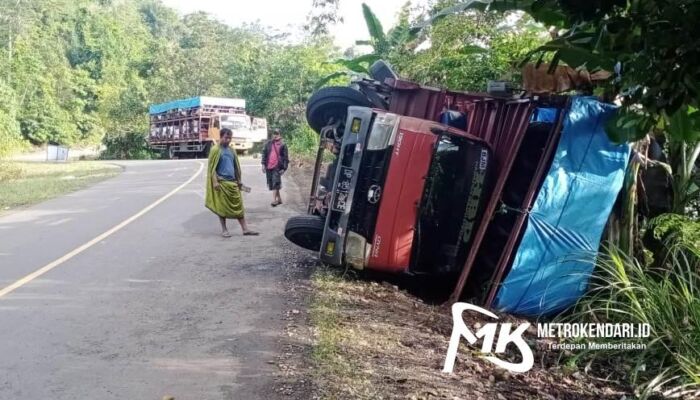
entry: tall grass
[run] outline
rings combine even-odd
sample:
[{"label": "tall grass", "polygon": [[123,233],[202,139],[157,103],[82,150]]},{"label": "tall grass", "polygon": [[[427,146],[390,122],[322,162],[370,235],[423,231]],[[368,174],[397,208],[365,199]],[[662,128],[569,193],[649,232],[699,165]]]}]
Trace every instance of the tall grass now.
[{"label": "tall grass", "polygon": [[666,259],[657,268],[647,268],[615,247],[608,247],[599,257],[598,268],[592,280],[590,293],[578,302],[573,312],[561,318],[567,322],[648,323],[651,328],[651,337],[635,340],[646,345],[646,350],[587,350],[577,355],[578,360],[608,368],[637,387],[640,397],[645,398],[654,393],[669,397],[685,397],[700,398],[700,248],[676,241],[667,243]]}]

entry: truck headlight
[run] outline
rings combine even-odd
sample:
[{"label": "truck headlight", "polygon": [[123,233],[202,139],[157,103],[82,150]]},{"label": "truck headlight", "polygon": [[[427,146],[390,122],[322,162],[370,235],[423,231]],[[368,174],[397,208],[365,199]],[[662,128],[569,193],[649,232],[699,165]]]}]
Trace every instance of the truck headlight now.
[{"label": "truck headlight", "polygon": [[348,231],[345,246],[345,261],[354,268],[359,269],[364,269],[367,260],[370,253],[366,239],[362,236],[352,231]]},{"label": "truck headlight", "polygon": [[396,114],[387,113],[385,114],[378,114],[375,119],[369,137],[367,146],[367,150],[380,150],[385,149],[388,145],[397,125],[398,117]]}]

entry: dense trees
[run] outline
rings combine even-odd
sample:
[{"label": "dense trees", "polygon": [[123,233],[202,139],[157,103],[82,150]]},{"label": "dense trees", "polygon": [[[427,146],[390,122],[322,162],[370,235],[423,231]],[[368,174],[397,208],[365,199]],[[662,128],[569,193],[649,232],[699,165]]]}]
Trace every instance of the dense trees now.
[{"label": "dense trees", "polygon": [[[403,48],[399,47],[392,53],[393,63],[407,76],[422,83],[472,91],[485,91],[487,80],[505,79],[519,82],[519,70],[517,66],[523,57],[546,41],[547,33],[544,27],[535,23],[529,15],[523,13],[491,11],[487,12],[468,11],[457,15],[451,15],[437,21],[420,33],[410,30],[419,23],[415,20],[408,20],[408,10],[404,10],[399,26],[408,38]],[[437,2],[429,12],[434,12],[454,4],[455,0],[443,0]]]},{"label": "dense trees", "polygon": [[266,117],[274,124],[284,124],[289,131],[302,129],[301,109],[316,82],[336,67],[325,63],[334,50],[330,42],[321,35],[300,44],[289,44],[284,36],[270,36],[260,26],[229,27],[202,13],[181,16],[156,0],[111,1],[107,0],[0,0],[0,155],[8,153],[24,143],[94,144],[103,141],[114,143],[116,138],[131,136],[146,132],[148,104],[183,97],[202,95],[240,97],[247,99],[251,113]]},{"label": "dense trees", "polygon": [[[303,118],[304,103],[320,80],[342,67],[327,61],[339,58],[340,52],[327,36],[327,25],[339,20],[336,0],[314,1],[317,7],[310,17],[308,38],[294,44],[283,34],[274,35],[257,25],[230,27],[201,12],[182,16],[156,0],[0,0],[0,156],[27,144],[54,142],[71,145],[79,144],[118,143],[146,132],[148,104],[177,98],[200,95],[244,97],[251,113],[262,116],[304,142],[310,142],[312,138]],[[386,33],[367,7],[364,15],[371,21],[369,42],[374,48],[373,56],[389,59],[403,75],[420,82],[464,89],[483,89],[486,80],[497,78],[512,71],[512,61],[539,44],[541,31],[528,30],[522,16],[505,28],[496,22],[504,16],[495,13],[471,14],[468,19],[448,18],[418,35],[411,34],[411,7],[409,2],[399,13],[398,23]],[[454,2],[440,0],[432,10]]]}]

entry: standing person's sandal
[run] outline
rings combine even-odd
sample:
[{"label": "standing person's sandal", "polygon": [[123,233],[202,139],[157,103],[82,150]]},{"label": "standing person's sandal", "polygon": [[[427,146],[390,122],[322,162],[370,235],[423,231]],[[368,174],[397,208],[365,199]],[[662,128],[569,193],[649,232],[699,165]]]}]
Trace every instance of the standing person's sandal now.
[{"label": "standing person's sandal", "polygon": [[258,232],[252,231],[247,231],[242,234],[245,236],[258,236],[259,234]]}]

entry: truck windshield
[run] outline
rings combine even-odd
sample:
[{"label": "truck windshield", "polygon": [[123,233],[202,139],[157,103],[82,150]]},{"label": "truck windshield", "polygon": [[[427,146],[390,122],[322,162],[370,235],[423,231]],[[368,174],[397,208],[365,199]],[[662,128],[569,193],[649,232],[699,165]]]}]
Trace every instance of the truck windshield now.
[{"label": "truck windshield", "polygon": [[488,151],[471,140],[462,137],[443,134],[437,142],[426,182],[416,228],[416,243],[412,265],[414,271],[445,273],[453,272],[461,265],[477,221],[477,215],[486,173],[486,164],[488,160]]},{"label": "truck windshield", "polygon": [[250,127],[250,122],[246,116],[239,116],[225,115],[221,117],[221,128],[227,128],[232,130],[236,130],[247,129]]}]

